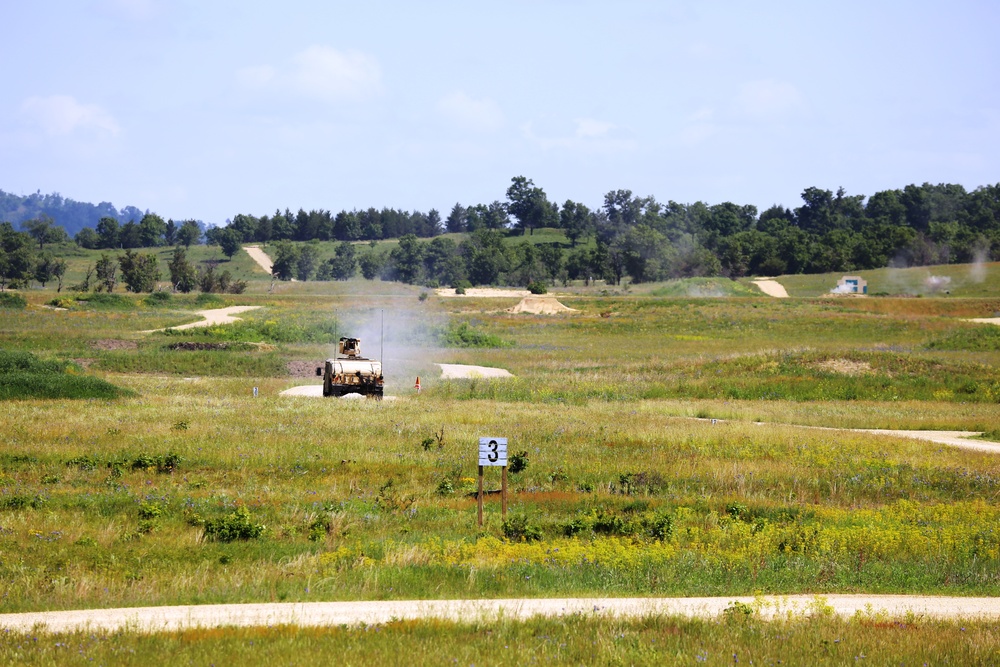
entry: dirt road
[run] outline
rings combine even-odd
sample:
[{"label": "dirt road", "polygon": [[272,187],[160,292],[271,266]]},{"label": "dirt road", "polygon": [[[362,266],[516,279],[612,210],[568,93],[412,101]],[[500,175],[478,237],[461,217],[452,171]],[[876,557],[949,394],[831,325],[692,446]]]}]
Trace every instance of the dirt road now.
[{"label": "dirt road", "polygon": [[710,618],[717,616],[736,601],[754,607],[764,617],[831,612],[847,617],[857,614],[886,614],[892,618],[912,614],[938,618],[1000,618],[1000,598],[983,598],[905,595],[792,595],[788,596],[685,598],[586,598],[380,601],[240,604],[152,607],[0,614],[0,627],[17,632],[115,631],[125,629],[153,632],[196,627],[289,625],[306,626],[327,626],[386,623],[393,620],[440,619],[468,622],[505,618],[523,619],[538,616],[563,616],[573,614],[604,614],[614,616],[642,616],[657,614]]},{"label": "dirt road", "polygon": [[[195,311],[194,313],[206,319],[201,321],[175,326],[170,328],[176,330],[182,330],[200,327],[205,327],[215,325],[228,324],[243,319],[233,315],[262,307],[260,306],[232,306],[230,307]],[[158,329],[139,332],[140,333],[152,333],[158,331],[162,331],[165,329]]]},{"label": "dirt road", "polygon": [[244,246],[243,248],[252,259],[269,275],[272,273],[273,263],[270,257],[258,246]]},{"label": "dirt road", "polygon": [[784,286],[779,283],[775,280],[770,278],[762,278],[750,281],[762,290],[761,291],[770,296],[777,298],[788,298],[789,296]]}]

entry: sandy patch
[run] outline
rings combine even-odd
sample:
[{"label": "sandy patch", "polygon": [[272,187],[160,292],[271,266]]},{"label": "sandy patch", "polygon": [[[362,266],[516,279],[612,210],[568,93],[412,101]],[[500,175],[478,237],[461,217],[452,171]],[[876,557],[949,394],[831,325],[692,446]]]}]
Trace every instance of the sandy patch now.
[{"label": "sandy patch", "polygon": [[442,379],[463,379],[486,378],[501,378],[514,377],[507,369],[469,365],[449,364],[435,364],[442,368]]},{"label": "sandy patch", "polygon": [[967,321],[977,323],[991,324],[996,325],[1000,325],[1000,317],[994,317],[990,318],[976,318],[964,320]]},{"label": "sandy patch", "polygon": [[751,282],[758,287],[761,291],[770,296],[777,298],[788,298],[789,296],[784,286],[779,283],[775,280],[770,278],[762,278],[751,281]]},{"label": "sandy patch", "polygon": [[848,619],[856,615],[898,618],[913,615],[940,618],[1000,618],[1000,598],[899,595],[832,594],[828,595],[743,596],[671,598],[557,598],[457,600],[345,601],[337,602],[227,604],[56,611],[0,614],[0,627],[19,633],[139,630],[151,632],[222,626],[245,627],[283,625],[306,627],[386,623],[399,620],[440,619],[461,622],[488,622],[500,619],[526,619],[539,616],[604,615],[619,617],[639,617],[653,615],[672,615],[708,619],[720,617],[735,601],[753,608],[765,619],[783,618],[831,612]]},{"label": "sandy patch", "polygon": [[570,312],[578,312],[577,310],[567,307],[559,302],[555,297],[549,296],[529,296],[523,298],[520,303],[513,307],[505,310],[509,313],[519,313],[544,314],[549,315]]},{"label": "sandy patch", "polygon": [[440,288],[435,290],[436,295],[444,297],[495,297],[514,298],[532,296],[530,291],[523,289],[480,288],[469,288],[465,290],[465,294],[456,294],[455,289],[451,288]]},{"label": "sandy patch", "polygon": [[[233,306],[225,308],[195,311],[196,314],[206,319],[202,321],[171,327],[170,328],[174,330],[182,330],[200,327],[205,327],[215,325],[230,324],[243,318],[233,316],[237,313],[240,313],[260,308],[262,306]],[[166,330],[164,329],[158,329],[138,332],[141,333],[151,333]]]},{"label": "sandy patch", "polygon": [[829,372],[852,376],[871,374],[875,371],[868,362],[858,361],[854,361],[846,359],[831,359],[815,364],[816,368]]}]

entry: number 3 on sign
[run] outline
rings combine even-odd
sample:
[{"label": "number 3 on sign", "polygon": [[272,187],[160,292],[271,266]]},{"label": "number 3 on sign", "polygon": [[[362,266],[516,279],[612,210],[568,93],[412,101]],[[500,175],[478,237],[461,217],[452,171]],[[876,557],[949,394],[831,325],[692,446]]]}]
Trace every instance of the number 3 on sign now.
[{"label": "number 3 on sign", "polygon": [[508,442],[507,438],[493,437],[481,437],[479,440],[479,466],[508,466],[507,448]]}]

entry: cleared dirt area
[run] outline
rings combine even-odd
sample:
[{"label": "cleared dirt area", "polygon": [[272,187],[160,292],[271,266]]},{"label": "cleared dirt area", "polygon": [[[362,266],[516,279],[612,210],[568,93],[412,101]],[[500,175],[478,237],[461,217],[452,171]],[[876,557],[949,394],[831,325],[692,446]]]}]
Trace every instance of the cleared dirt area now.
[{"label": "cleared dirt area", "polygon": [[784,286],[779,283],[775,280],[770,278],[762,278],[750,281],[755,285],[763,292],[768,295],[777,298],[788,298],[789,296]]},{"label": "cleared dirt area", "polygon": [[987,324],[1000,325],[1000,317],[994,317],[990,318],[976,318],[965,320],[970,322],[981,323]]},{"label": "cleared dirt area", "polygon": [[368,601],[244,604],[152,607],[0,614],[0,627],[17,632],[54,632],[134,630],[148,632],[171,631],[197,627],[234,627],[289,625],[307,627],[386,623],[395,620],[437,619],[470,622],[542,616],[558,617],[576,614],[597,614],[621,617],[641,617],[655,614],[707,618],[717,617],[736,602],[753,607],[765,618],[832,613],[847,617],[856,615],[885,615],[895,619],[909,614],[939,618],[1000,618],[1000,598],[949,597],[905,595],[793,595],[788,596],[676,598],[569,598],[533,599]]}]

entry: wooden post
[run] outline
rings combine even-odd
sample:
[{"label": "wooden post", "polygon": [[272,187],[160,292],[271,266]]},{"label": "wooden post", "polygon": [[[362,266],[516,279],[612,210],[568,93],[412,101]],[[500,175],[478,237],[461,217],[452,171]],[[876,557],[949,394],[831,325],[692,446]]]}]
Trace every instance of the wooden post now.
[{"label": "wooden post", "polygon": [[502,466],[502,488],[501,492],[502,502],[502,516],[503,520],[506,520],[507,510],[507,466]]},{"label": "wooden post", "polygon": [[484,472],[484,466],[480,465],[478,468],[478,526],[482,528],[483,522],[483,494]]}]

